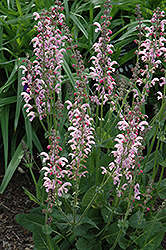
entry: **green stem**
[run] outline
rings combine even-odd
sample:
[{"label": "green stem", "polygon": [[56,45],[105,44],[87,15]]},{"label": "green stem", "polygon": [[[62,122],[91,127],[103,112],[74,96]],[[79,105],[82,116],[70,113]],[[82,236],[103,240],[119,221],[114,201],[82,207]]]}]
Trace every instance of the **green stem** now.
[{"label": "green stem", "polygon": [[[160,120],[165,109],[166,103],[164,99],[163,102],[159,111],[153,118],[150,124],[152,126],[159,117]],[[164,87],[166,86],[165,84]]]},{"label": "green stem", "polygon": [[[144,214],[145,208],[146,207],[144,207],[140,218],[137,226],[136,229],[132,235],[132,238],[135,236],[138,230],[142,220]],[[130,240],[126,248],[127,248],[132,244],[135,242],[135,238],[134,240],[130,239]]]},{"label": "green stem", "polygon": [[154,180],[156,173],[157,172],[159,164],[157,164],[158,166],[156,167],[157,157],[159,145],[160,145],[160,139],[158,139],[156,148],[154,160],[154,164],[153,171],[152,180]]},{"label": "green stem", "polygon": [[100,233],[96,235],[96,237],[100,236],[100,238],[101,238],[103,234],[106,230],[110,224],[112,220],[114,213],[115,210],[119,202],[119,198],[116,196],[114,207],[114,208],[109,218],[107,223],[104,228],[100,231]]},{"label": "green stem", "polygon": [[60,212],[69,223],[71,226],[72,224],[72,223],[68,218],[61,208],[60,206],[57,206]]},{"label": "green stem", "polygon": [[74,184],[75,188],[74,203],[73,218],[73,225],[75,225],[76,221],[76,217],[77,207],[78,193],[79,187],[79,183],[78,183],[80,179],[77,179],[80,177],[77,177],[76,182],[75,186]]},{"label": "green stem", "polygon": [[[123,101],[120,109],[116,117],[111,125],[107,131],[108,132],[104,135],[103,140],[104,142],[106,135],[107,137],[107,135],[111,130],[114,125],[118,119],[121,112],[126,102],[128,96],[130,92],[130,91],[129,89]],[[105,127],[105,125],[103,129],[104,131]]]},{"label": "green stem", "polygon": [[99,187],[98,192],[96,191],[93,197],[82,214],[76,224],[77,226],[79,224],[87,212],[90,208],[93,203],[97,197],[100,191],[106,184],[110,178],[110,176],[108,176],[108,177],[104,183]]},{"label": "green stem", "polygon": [[30,164],[29,168],[30,170],[30,172],[34,182],[36,189],[38,187],[37,184],[36,179],[34,175],[33,170],[32,171],[33,164]]},{"label": "green stem", "polygon": [[159,126],[159,123],[156,127],[152,141],[149,149],[145,160],[143,165],[143,169],[145,167],[148,159],[153,147],[156,137]]},{"label": "green stem", "polygon": [[100,154],[101,148],[97,148],[97,149],[95,147],[95,153],[96,151],[97,150],[97,157],[95,159],[95,185],[98,186],[98,182],[99,172],[99,166]]},{"label": "green stem", "polygon": [[[152,204],[151,205],[151,210],[149,211],[151,211],[155,202],[158,195],[159,190],[160,186],[162,180],[165,167],[163,165],[161,172],[160,177],[157,188],[156,192],[155,197]],[[166,161],[165,160],[165,162],[166,162]]]}]

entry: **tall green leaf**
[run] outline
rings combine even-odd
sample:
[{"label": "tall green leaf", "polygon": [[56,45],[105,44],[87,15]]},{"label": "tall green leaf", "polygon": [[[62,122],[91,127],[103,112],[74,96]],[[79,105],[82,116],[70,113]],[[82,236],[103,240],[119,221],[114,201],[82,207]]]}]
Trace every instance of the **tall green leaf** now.
[{"label": "tall green leaf", "polygon": [[9,117],[9,113],[10,107],[11,106],[7,105],[6,106],[5,105],[1,111],[1,119],[0,119],[2,134],[4,147],[4,151],[5,165],[5,169],[7,168],[8,154],[9,149],[8,146],[8,136],[9,138],[8,131]]},{"label": "tall green leaf", "polygon": [[22,98],[20,96],[23,89],[21,82],[22,72],[22,71],[19,67],[18,72],[18,79],[17,83],[18,81],[17,90],[17,96],[16,109],[15,113],[14,126],[14,131],[15,133],[18,125],[19,115],[20,117],[21,106]]},{"label": "tall green leaf", "polygon": [[21,143],[20,143],[15,152],[8,166],[3,179],[0,187],[0,193],[2,194],[7,186],[12,177],[20,162],[23,156],[23,153]]}]

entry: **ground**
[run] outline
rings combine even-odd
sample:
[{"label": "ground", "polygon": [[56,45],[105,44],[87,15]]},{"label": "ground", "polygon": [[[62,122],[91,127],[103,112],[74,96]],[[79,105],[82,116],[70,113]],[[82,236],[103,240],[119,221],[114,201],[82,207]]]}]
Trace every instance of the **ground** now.
[{"label": "ground", "polygon": [[[32,208],[36,207],[36,204],[30,200],[21,187],[24,187],[30,191],[31,193],[35,194],[35,188],[31,177],[28,172],[28,169],[24,169],[25,171],[24,173],[20,173],[17,169],[12,179],[7,187],[5,191],[0,197],[0,249],[5,250],[29,250],[34,249],[33,239],[32,237],[32,233],[23,228],[16,220],[15,217],[17,214],[24,213],[28,213]],[[0,185],[4,175],[4,169],[1,162],[0,167]],[[166,235],[162,242],[162,247],[166,250]],[[157,203],[156,206],[157,208]]]},{"label": "ground", "polygon": [[[23,228],[16,220],[15,217],[17,214],[24,213],[28,213],[32,208],[36,206],[36,204],[30,200],[21,187],[24,187],[34,194],[35,194],[35,188],[33,183],[28,173],[21,173],[17,170],[5,191],[0,197],[0,249],[11,250],[29,250],[34,249],[33,239],[32,237],[32,233]],[[1,172],[4,170],[0,166],[0,184],[4,176]]]}]

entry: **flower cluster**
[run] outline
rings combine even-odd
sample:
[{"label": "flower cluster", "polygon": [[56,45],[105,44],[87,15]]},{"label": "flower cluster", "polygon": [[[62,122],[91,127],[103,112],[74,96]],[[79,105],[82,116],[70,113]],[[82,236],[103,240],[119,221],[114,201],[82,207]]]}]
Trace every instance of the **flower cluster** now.
[{"label": "flower cluster", "polygon": [[140,86],[143,85],[143,94],[142,101],[145,101],[145,97],[149,92],[151,87],[153,87],[157,83],[161,88],[165,83],[166,85],[166,81],[165,76],[161,76],[160,78],[156,77],[152,77],[153,74],[155,74],[156,70],[161,67],[163,59],[165,62],[166,60],[166,51],[165,44],[166,40],[164,36],[165,32],[165,26],[166,20],[164,19],[165,17],[165,12],[160,10],[158,7],[157,9],[154,13],[151,20],[152,25],[149,27],[146,26],[144,29],[144,35],[147,39],[141,43],[140,42],[140,47],[137,53],[141,60],[144,64],[144,69],[140,69],[140,76],[137,80],[137,84]]},{"label": "flower cluster", "polygon": [[[35,26],[38,32],[37,36],[32,39],[33,46],[34,50],[33,51],[36,57],[32,63],[27,57],[26,62],[26,66],[23,65],[19,68],[22,68],[25,75],[22,79],[22,83],[24,87],[24,89],[21,95],[22,95],[26,103],[24,106],[25,107],[31,122],[37,114],[41,120],[49,114],[53,114],[53,108],[56,101],[59,93],[61,89],[60,85],[62,81],[61,68],[63,56],[64,48],[65,44],[66,36],[62,34],[61,28],[63,21],[65,17],[61,12],[63,8],[58,0],[56,7],[51,7],[49,12],[43,11],[40,16],[36,11],[33,15],[35,16],[35,20],[38,20],[38,24]],[[35,106],[37,112],[34,112],[33,107]],[[31,99],[34,99],[34,103],[32,103]]]},{"label": "flower cluster", "polygon": [[67,108],[69,111],[68,115],[70,120],[71,124],[68,129],[68,130],[70,134],[71,138],[68,142],[70,145],[72,151],[69,155],[72,159],[71,163],[70,164],[72,172],[73,170],[74,178],[79,175],[79,177],[84,176],[87,171],[84,171],[85,167],[86,169],[85,163],[89,153],[91,152],[92,144],[95,144],[94,139],[92,123],[93,119],[88,115],[87,110],[89,106],[88,104],[84,103],[83,104],[81,100],[76,101],[73,105],[69,100],[65,102],[68,104]]},{"label": "flower cluster", "polygon": [[47,164],[41,170],[45,170],[44,177],[44,182],[43,186],[46,187],[46,192],[48,192],[52,189],[55,193],[55,195],[62,196],[63,192],[67,193],[68,190],[66,186],[71,186],[70,182],[63,182],[65,175],[71,175],[70,171],[65,170],[64,167],[68,161],[65,157],[60,157],[59,154],[62,149],[59,144],[59,136],[57,136],[57,132],[54,130],[49,138],[51,142],[51,143],[47,148],[49,149],[49,153],[43,152],[39,154],[43,157],[43,164]]},{"label": "flower cluster", "polygon": [[90,67],[91,71],[90,74],[96,82],[94,85],[95,88],[97,93],[96,95],[91,97],[91,100],[95,102],[97,105],[101,105],[101,103],[105,104],[110,98],[111,95],[115,84],[115,80],[111,75],[115,70],[114,65],[118,63],[116,61],[112,61],[110,56],[113,52],[113,46],[110,42],[110,36],[113,32],[109,29],[111,17],[110,16],[110,1],[107,1],[105,5],[104,4],[105,8],[104,15],[102,16],[101,17],[103,21],[101,24],[97,22],[93,24],[98,27],[95,30],[95,32],[101,31],[101,35],[99,38],[98,42],[94,43],[93,47],[95,55],[92,56],[91,59],[94,66]]},{"label": "flower cluster", "polygon": [[103,173],[110,174],[113,179],[113,183],[117,186],[116,188],[119,198],[130,183],[134,188],[134,199],[140,199],[139,185],[137,182],[135,185],[135,181],[132,176],[136,176],[135,173],[140,174],[143,172],[140,167],[141,153],[143,147],[142,142],[144,138],[139,135],[141,131],[144,131],[146,125],[147,127],[149,122],[143,121],[139,118],[143,116],[142,115],[139,110],[138,105],[135,104],[134,108],[131,112],[128,107],[125,115],[121,116],[121,121],[118,122],[117,127],[122,133],[118,134],[115,139],[116,144],[114,146],[116,150],[112,151],[115,158],[114,162],[110,162],[108,169],[102,167]]}]

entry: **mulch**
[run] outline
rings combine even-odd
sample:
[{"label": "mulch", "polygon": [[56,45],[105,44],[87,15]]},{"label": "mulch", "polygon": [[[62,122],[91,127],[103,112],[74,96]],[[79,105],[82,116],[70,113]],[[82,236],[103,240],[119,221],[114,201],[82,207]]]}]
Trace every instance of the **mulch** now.
[{"label": "mulch", "polygon": [[[23,187],[27,189],[32,193],[35,194],[35,188],[32,180],[26,170],[24,173],[20,173],[17,169],[3,194],[0,195],[0,249],[11,250],[30,250],[35,248],[33,241],[32,233],[23,228],[16,220],[15,217],[17,214],[24,213],[28,213],[33,208],[37,205],[32,201],[29,198],[24,192]],[[0,184],[4,176],[2,172],[3,170],[0,165]]]}]

